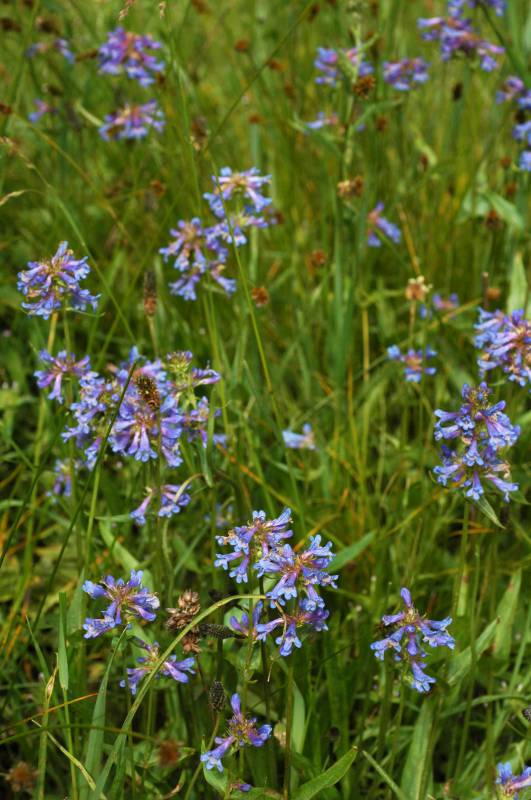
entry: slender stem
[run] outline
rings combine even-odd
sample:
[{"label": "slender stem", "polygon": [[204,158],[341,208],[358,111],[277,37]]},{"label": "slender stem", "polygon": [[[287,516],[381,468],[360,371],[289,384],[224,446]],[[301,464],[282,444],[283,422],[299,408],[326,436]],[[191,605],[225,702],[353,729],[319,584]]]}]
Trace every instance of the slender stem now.
[{"label": "slender stem", "polygon": [[463,583],[467,568],[466,563],[469,527],[469,514],[470,510],[469,503],[466,501],[464,510],[463,529],[461,537],[461,543],[459,561],[459,565],[454,585],[453,596],[453,612],[454,616],[458,616],[462,606],[461,599]]},{"label": "slender stem", "polygon": [[292,741],[291,730],[293,722],[293,703],[294,699],[293,686],[293,681],[294,663],[293,656],[289,659],[286,692],[286,736],[285,751],[283,796],[284,800],[289,800],[290,794],[291,772],[291,747]]}]

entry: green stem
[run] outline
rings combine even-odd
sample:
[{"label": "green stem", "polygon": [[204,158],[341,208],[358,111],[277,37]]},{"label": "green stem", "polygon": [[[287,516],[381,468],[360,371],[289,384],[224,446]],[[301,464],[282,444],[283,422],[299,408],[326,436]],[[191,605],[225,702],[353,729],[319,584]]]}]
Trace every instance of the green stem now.
[{"label": "green stem", "polygon": [[[192,791],[199,775],[202,769],[202,763],[200,760],[194,772],[183,800],[190,800]],[[206,748],[207,751],[211,749],[218,731],[220,720],[220,716],[221,715],[217,714],[214,728],[211,736]]]},{"label": "green stem", "polygon": [[289,660],[288,667],[286,694],[286,737],[285,750],[284,771],[283,800],[289,800],[290,794],[291,772],[291,749],[292,741],[291,730],[293,722],[293,706],[294,702],[293,683],[294,662],[293,654]]}]

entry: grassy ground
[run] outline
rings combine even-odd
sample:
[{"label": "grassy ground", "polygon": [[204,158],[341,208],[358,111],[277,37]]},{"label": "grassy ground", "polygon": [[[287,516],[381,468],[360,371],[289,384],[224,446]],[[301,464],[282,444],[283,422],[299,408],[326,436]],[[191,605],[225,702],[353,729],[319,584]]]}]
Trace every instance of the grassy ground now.
[{"label": "grassy ground", "polygon": [[[255,787],[250,798],[492,798],[498,761],[511,761],[516,775],[529,759],[529,725],[520,712],[530,703],[529,632],[529,446],[531,423],[525,391],[496,370],[488,380],[522,435],[508,455],[520,490],[508,505],[495,493],[481,506],[436,483],[431,469],[440,462],[433,434],[435,408],[458,409],[462,385],[479,383],[474,333],[478,305],[511,310],[527,305],[525,230],[528,177],[519,169],[511,109],[493,100],[505,76],[521,73],[530,45],[525,3],[514,0],[503,19],[478,8],[472,13],[486,38],[508,47],[499,70],[487,74],[465,58],[441,62],[436,43],[423,42],[416,28],[416,17],[444,13],[443,2],[306,3],[266,0],[160,4],[136,0],[122,23],[133,32],[149,32],[163,44],[164,79],[145,89],[127,78],[101,75],[93,52],[117,25],[120,2],[7,2],[3,6],[5,90],[2,125],[2,425],[0,621],[2,797],[18,796],[13,770],[26,763],[27,792],[38,798],[201,798],[239,796],[230,784],[243,778]],[[218,505],[232,524],[243,524],[257,508],[274,518],[288,505],[297,543],[317,533],[333,544],[339,589],[323,591],[330,614],[327,631],[309,635],[289,658],[281,658],[273,641],[255,649],[246,642],[205,640],[191,682],[146,681],[136,699],[118,685],[137,653],[120,629],[94,640],[83,639],[82,622],[97,606],[81,589],[83,582],[144,568],[144,584],[160,595],[162,610],[187,589],[199,592],[206,622],[222,623],[255,600],[230,598],[263,592],[257,580],[238,585],[213,563]],[[192,350],[198,367],[209,363],[223,378],[205,392],[222,415],[209,418],[209,445],[183,444],[184,464],[163,476],[175,484],[190,479],[191,502],[177,517],[137,527],[129,517],[152,477],[147,466],[107,451],[92,470],[78,470],[70,497],[50,497],[55,459],[78,459],[74,445],[61,441],[68,413],[35,385],[39,349],[72,350],[99,371],[124,361],[134,345],[150,360],[175,350]],[[171,295],[166,286],[176,273],[159,255],[178,219],[211,216],[203,196],[223,166],[269,174],[277,225],[251,231],[248,244],[230,253],[226,274],[238,282],[231,299],[213,282],[200,286],[195,303]],[[430,650],[428,670],[438,681],[425,697],[409,687],[389,654],[382,666],[368,646],[383,635],[378,620],[399,609],[401,586],[410,587],[417,607],[435,620],[451,615],[455,650]],[[96,312],[60,311],[47,321],[23,313],[15,276],[31,261],[49,257],[63,239],[92,267],[85,285],[102,296]],[[202,771],[199,759],[217,722],[207,696],[214,678],[221,680],[228,695],[239,691],[246,709],[275,728],[266,746],[227,757],[225,773]],[[316,86],[316,47],[349,48],[364,41],[377,81],[366,99],[345,86]],[[165,129],[138,142],[101,140],[97,127],[124,99],[157,100],[166,115]],[[410,93],[399,93],[381,79],[381,63],[419,54],[431,62],[429,83]],[[434,347],[437,375],[407,384],[400,365],[386,358],[392,344]],[[442,296],[459,293],[458,311],[422,318],[404,288],[421,274]],[[383,237],[380,248],[367,247],[366,215],[380,202],[402,233],[400,244]],[[286,450],[280,432],[306,424],[313,426],[317,450]],[[54,50],[27,58],[30,44],[66,37],[78,59],[73,65]],[[154,318],[144,313],[143,285],[149,269],[156,271],[158,302]],[[338,113],[340,125],[311,132],[304,125],[321,111]],[[43,98],[59,110],[33,124],[27,120],[35,98]],[[361,176],[363,189],[346,198],[338,193],[338,183]],[[173,644],[160,612],[154,637],[166,648]],[[225,446],[212,443],[212,431],[228,435]],[[78,391],[74,382],[67,387],[66,406]],[[267,290],[267,303],[256,301],[260,286]],[[217,719],[222,733],[229,707]]]}]

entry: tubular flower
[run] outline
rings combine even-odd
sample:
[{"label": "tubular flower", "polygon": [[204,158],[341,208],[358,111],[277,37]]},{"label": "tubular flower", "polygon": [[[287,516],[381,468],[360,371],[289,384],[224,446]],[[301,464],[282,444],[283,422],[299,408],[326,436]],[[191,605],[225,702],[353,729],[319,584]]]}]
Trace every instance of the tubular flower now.
[{"label": "tubular flower", "polygon": [[75,56],[70,48],[69,42],[63,38],[57,38],[50,42],[39,42],[31,46],[27,51],[27,56],[31,58],[35,55],[42,54],[55,50],[66,59],[69,63],[73,64],[75,61]]},{"label": "tubular flower", "polygon": [[85,310],[89,304],[95,309],[100,295],[95,296],[79,286],[80,281],[88,276],[90,269],[87,263],[87,257],[78,260],[73,257],[73,252],[69,250],[67,242],[61,242],[57,251],[51,258],[38,262],[28,262],[29,269],[18,273],[18,280],[17,287],[27,299],[21,306],[31,315],[36,315],[48,319],[52,313],[62,307],[63,302],[70,302],[75,309]]},{"label": "tubular flower", "polygon": [[380,202],[367,216],[367,225],[368,245],[371,247],[381,247],[381,238],[377,235],[376,230],[379,231],[395,243],[401,242],[401,233],[398,227],[381,215],[384,208],[384,204]]},{"label": "tubular flower", "polygon": [[43,116],[48,114],[52,115],[57,113],[57,108],[53,106],[48,102],[38,98],[34,99],[34,105],[36,106],[36,110],[32,112],[28,115],[28,120],[34,123],[38,122]]},{"label": "tubular flower", "polygon": [[203,194],[214,214],[218,219],[226,219],[226,206],[238,201],[248,214],[259,214],[271,203],[271,199],[266,197],[262,193],[262,187],[271,184],[271,175],[261,176],[258,169],[253,167],[246,171],[238,172],[233,172],[230,167],[225,167],[220,170],[219,176],[211,176],[215,187],[213,192]]},{"label": "tubular flower", "polygon": [[156,73],[160,73],[164,68],[163,62],[157,60],[151,51],[159,50],[163,46],[149,35],[143,35],[127,32],[123,28],[119,27],[113,31],[109,32],[107,41],[99,49],[100,61],[100,73],[113,75],[124,74],[129,78],[136,80],[145,87],[154,83]]},{"label": "tubular flower", "polygon": [[307,550],[298,553],[292,549],[290,545],[286,544],[281,548],[277,548],[262,557],[255,565],[259,578],[264,575],[280,577],[274,588],[266,593],[273,607],[278,603],[284,605],[286,601],[297,597],[301,588],[307,596],[306,610],[310,611],[324,607],[324,602],[317,592],[316,586],[337,588],[336,583],[338,576],[328,574],[327,569],[335,554],[331,553],[332,542],[322,547],[320,534],[310,538],[310,545]]},{"label": "tubular flower", "polygon": [[142,586],[143,571],[131,570],[130,579],[126,582],[121,578],[116,580],[113,576],[109,575],[96,584],[90,581],[85,581],[82,588],[92,599],[105,598],[111,602],[104,612],[103,618],[87,618],[83,626],[85,631],[84,638],[94,638],[134,618],[140,618],[150,622],[156,618],[155,612],[160,606],[158,596]]},{"label": "tubular flower", "polygon": [[256,718],[249,718],[242,713],[239,695],[236,693],[231,696],[231,706],[234,714],[228,723],[228,735],[224,737],[216,737],[215,742],[217,747],[201,755],[201,760],[209,770],[216,767],[219,772],[223,771],[222,759],[232,747],[239,748],[249,746],[262,747],[272,733],[272,726],[267,724],[263,725],[259,728],[256,727]]},{"label": "tubular flower", "polygon": [[159,132],[163,130],[165,123],[165,116],[156,101],[151,101],[142,105],[128,105],[105,117],[104,123],[99,129],[100,136],[106,141],[113,139],[121,140],[126,139],[140,139],[147,136],[151,128]]},{"label": "tubular flower", "polygon": [[510,380],[516,382],[521,386],[531,385],[531,322],[525,318],[524,311],[519,310],[507,315],[501,311],[489,312],[479,308],[479,321],[475,327],[477,334],[475,338],[475,346],[482,351],[478,359],[478,364],[482,377],[488,371],[499,367],[507,374]]},{"label": "tubular flower", "polygon": [[316,77],[316,83],[328,85],[332,87],[337,86],[340,76],[343,75],[351,80],[371,74],[374,71],[372,65],[363,60],[363,54],[359,52],[356,48],[347,49],[338,51],[331,48],[318,47],[317,52],[317,56],[314,62],[315,67],[321,74]]},{"label": "tubular flower", "polygon": [[[149,644],[135,637],[135,644],[143,649],[148,654],[145,656],[138,657],[137,661],[141,666],[127,669],[127,684],[133,696],[136,695],[137,689],[139,684],[145,676],[154,670],[160,655],[160,649],[158,643]],[[176,655],[171,655],[162,665],[156,675],[157,680],[162,676],[171,678],[177,682],[182,683],[189,683],[189,674],[196,674],[193,668],[195,664],[194,658],[190,657],[178,662]],[[126,680],[120,680],[120,687],[125,688],[126,684]]]},{"label": "tubular flower", "polygon": [[423,375],[434,375],[437,368],[424,365],[427,360],[436,356],[437,352],[428,347],[424,351],[420,350],[409,349],[404,355],[398,346],[394,345],[387,349],[388,359],[400,362],[405,366],[404,373],[406,381],[416,383],[420,383]]},{"label": "tubular flower", "polygon": [[505,405],[504,400],[489,407],[489,398],[491,391],[484,382],[475,389],[465,385],[462,391],[462,396],[465,401],[457,412],[434,411],[438,420],[435,425],[434,435],[436,440],[455,440],[457,449],[453,450],[444,445],[441,452],[442,466],[435,467],[434,472],[438,482],[446,486],[449,481],[457,487],[465,490],[465,496],[478,501],[485,492],[481,480],[486,479],[502,492],[505,500],[508,501],[510,492],[517,490],[518,485],[510,481],[510,465],[500,457],[498,452],[501,448],[512,446],[518,438],[520,431],[519,426],[513,426],[509,418],[503,412]]},{"label": "tubular flower", "polygon": [[50,497],[58,497],[62,495],[66,497],[71,497],[73,473],[82,466],[78,461],[71,462],[67,460],[61,460],[57,459],[54,466],[54,473],[55,479],[51,490],[46,493]]},{"label": "tubular flower", "polygon": [[417,21],[423,39],[440,43],[441,60],[446,61],[463,54],[467,58],[478,57],[481,69],[490,73],[499,66],[495,58],[504,53],[504,49],[485,40],[474,30],[470,20],[462,17],[463,3],[456,3],[450,9],[450,16],[446,17],[422,18]]},{"label": "tubular flower", "polygon": [[[182,486],[171,484],[165,484],[161,486],[159,508],[157,512],[157,517],[169,517],[177,514],[190,503],[191,499],[190,495],[182,490]],[[148,509],[156,494],[156,489],[149,488],[145,498],[138,508],[130,513],[130,517],[139,525],[144,525],[146,521],[146,514]]]},{"label": "tubular flower", "polygon": [[[235,578],[238,583],[248,581],[248,570],[251,560],[257,560],[280,546],[283,540],[291,537],[293,533],[289,526],[291,522],[291,512],[289,508],[285,508],[277,519],[267,521],[265,511],[253,511],[252,520],[248,525],[235,527],[229,531],[227,535],[215,537],[218,544],[227,545],[233,548],[233,552],[228,554],[217,554],[214,564],[228,570],[230,577]],[[240,561],[239,565],[231,566],[234,561]]]},{"label": "tubular flower", "polygon": [[435,683],[435,679],[424,672],[426,653],[422,648],[422,644],[426,643],[432,648],[443,646],[453,649],[456,641],[447,633],[447,627],[453,622],[449,616],[441,621],[429,620],[419,614],[413,604],[410,592],[407,588],[401,588],[401,596],[406,610],[393,615],[384,615],[382,619],[383,625],[389,628],[393,632],[383,639],[373,642],[370,646],[379,660],[383,661],[386,650],[392,650],[394,661],[406,663],[411,669],[410,683],[413,688],[422,693],[430,691],[431,685]]},{"label": "tubular flower", "polygon": [[421,58],[414,58],[412,59],[405,59],[398,61],[386,61],[383,65],[383,71],[384,81],[400,91],[408,91],[416,86],[424,83],[429,79],[428,70],[429,64]]},{"label": "tubular flower", "polygon": [[56,399],[59,403],[63,403],[62,386],[63,377],[67,375],[72,375],[78,378],[82,377],[88,373],[90,369],[90,360],[88,355],[77,361],[73,353],[68,354],[66,350],[62,350],[54,357],[45,350],[41,350],[39,353],[40,360],[49,365],[47,369],[38,370],[33,374],[37,379],[37,384],[40,389],[45,388],[53,384],[52,389],[48,395],[50,399]]},{"label": "tubular flower", "polygon": [[303,434],[298,434],[290,430],[284,430],[282,434],[285,446],[289,449],[307,449],[314,450],[316,449],[315,438],[311,425],[305,424],[303,427]]},{"label": "tubular flower", "polygon": [[495,783],[500,787],[500,798],[513,798],[513,800],[518,800],[519,796],[518,792],[523,789],[531,787],[531,767],[525,767],[520,775],[514,777],[510,762],[506,762],[497,764],[498,775]]}]

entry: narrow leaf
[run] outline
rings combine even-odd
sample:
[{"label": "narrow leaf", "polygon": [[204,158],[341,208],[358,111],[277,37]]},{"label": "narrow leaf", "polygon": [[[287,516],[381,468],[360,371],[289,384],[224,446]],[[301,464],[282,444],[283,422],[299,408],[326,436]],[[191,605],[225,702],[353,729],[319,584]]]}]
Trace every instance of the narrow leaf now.
[{"label": "narrow leaf", "polygon": [[425,800],[421,795],[424,771],[424,766],[429,756],[429,747],[430,731],[433,719],[433,711],[432,704],[427,698],[422,705],[415,724],[402,775],[401,787],[409,800]]},{"label": "narrow leaf", "polygon": [[[453,658],[450,665],[448,676],[448,684],[452,686],[456,685],[468,672],[472,663],[472,657],[471,648],[468,647]],[[476,642],[476,658],[479,658],[491,643],[494,637],[499,622],[497,618],[489,624],[478,638]]]},{"label": "narrow leaf", "polygon": [[353,747],[336,762],[336,763],[322,774],[306,783],[297,790],[293,796],[293,800],[310,800],[315,797],[320,797],[320,793],[324,790],[334,786],[344,777],[352,765],[357,755],[357,748]]}]

